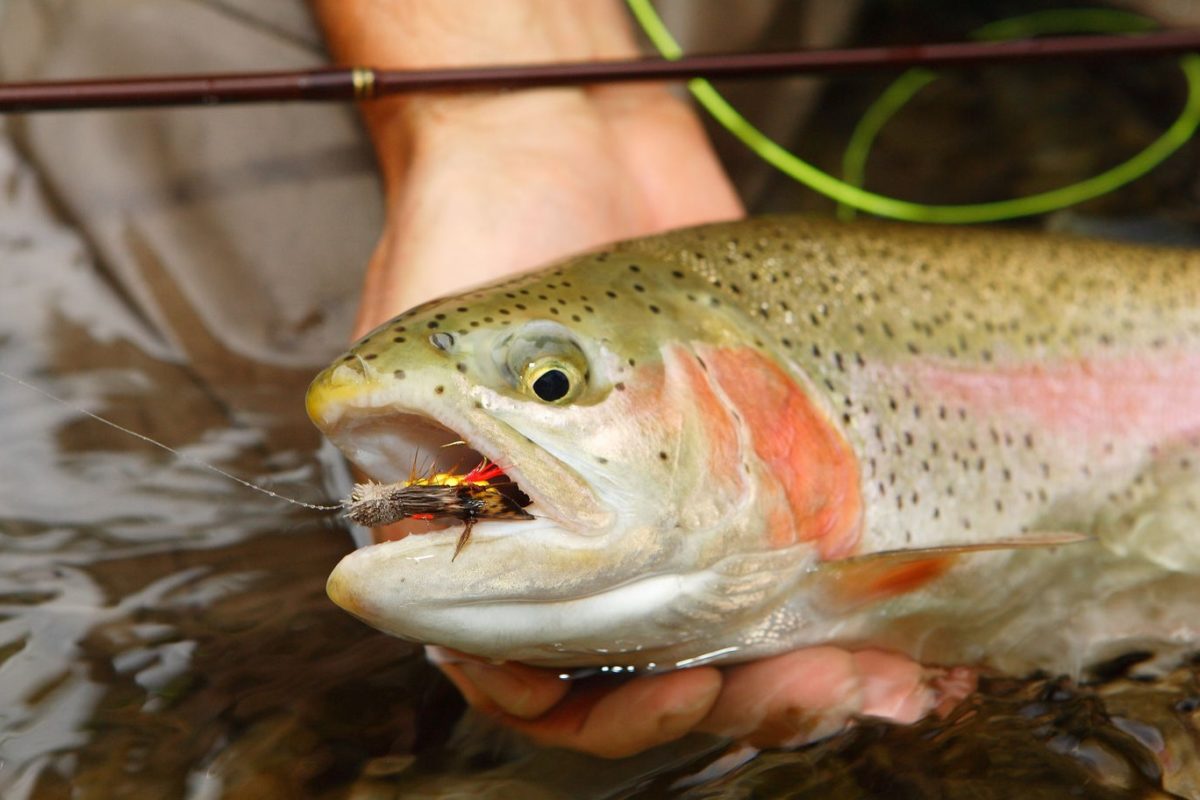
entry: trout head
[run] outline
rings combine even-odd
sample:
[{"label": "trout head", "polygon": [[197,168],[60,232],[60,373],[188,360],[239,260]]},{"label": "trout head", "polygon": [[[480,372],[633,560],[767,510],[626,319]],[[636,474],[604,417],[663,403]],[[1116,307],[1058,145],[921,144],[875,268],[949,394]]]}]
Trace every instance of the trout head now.
[{"label": "trout head", "polygon": [[461,523],[451,521],[350,553],[332,572],[327,589],[335,602],[379,630],[488,657],[551,665],[674,663],[716,651],[731,655],[755,647],[746,637],[770,636],[765,621],[776,615],[795,578],[819,559],[850,552],[858,531],[857,472],[847,446],[803,381],[778,358],[769,339],[718,285],[684,267],[619,251],[578,258],[548,270],[415,308],[373,331],[315,379],[306,397],[310,417],[358,468],[380,482],[404,480],[416,469],[468,469],[486,457],[501,467],[531,520],[481,520],[458,558],[451,560]]}]

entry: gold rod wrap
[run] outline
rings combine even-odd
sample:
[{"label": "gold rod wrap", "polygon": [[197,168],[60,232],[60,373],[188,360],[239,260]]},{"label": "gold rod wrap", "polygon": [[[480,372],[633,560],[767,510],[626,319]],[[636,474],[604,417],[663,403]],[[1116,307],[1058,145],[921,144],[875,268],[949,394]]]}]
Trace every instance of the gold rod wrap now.
[{"label": "gold rod wrap", "polygon": [[374,70],[369,68],[361,67],[355,67],[352,71],[352,82],[354,90],[354,98],[357,100],[370,100],[375,96],[376,78]]}]

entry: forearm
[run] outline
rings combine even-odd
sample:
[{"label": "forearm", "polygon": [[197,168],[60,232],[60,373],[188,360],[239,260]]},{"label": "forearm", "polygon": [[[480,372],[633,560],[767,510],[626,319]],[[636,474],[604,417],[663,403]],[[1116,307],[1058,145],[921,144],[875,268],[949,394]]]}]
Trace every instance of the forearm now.
[{"label": "forearm", "polygon": [[403,68],[623,57],[633,53],[632,37],[622,7],[614,0],[400,0],[312,0],[336,58],[372,66]]},{"label": "forearm", "polygon": [[[586,88],[561,88],[498,92],[428,93],[364,103],[363,110],[383,174],[387,203],[387,223],[368,272],[359,321],[359,332],[418,302],[619,239],[738,215],[741,209],[693,113],[661,86],[620,84]],[[384,68],[409,68],[625,57],[634,53],[633,38],[621,4],[610,0],[314,0],[335,56],[344,63]]]},{"label": "forearm", "polygon": [[[347,65],[403,69],[622,58],[636,53],[632,34],[622,6],[615,0],[362,0],[312,0],[335,60]],[[456,94],[421,94],[364,104],[363,113],[384,170],[402,169],[406,154],[396,144],[417,132],[444,124],[472,125],[477,119],[492,127],[506,120],[493,106],[505,106],[510,93],[474,93]],[[572,90],[545,90],[521,95],[534,95],[536,104],[553,104],[552,97]],[[521,124],[520,119],[510,118],[511,124]]]}]

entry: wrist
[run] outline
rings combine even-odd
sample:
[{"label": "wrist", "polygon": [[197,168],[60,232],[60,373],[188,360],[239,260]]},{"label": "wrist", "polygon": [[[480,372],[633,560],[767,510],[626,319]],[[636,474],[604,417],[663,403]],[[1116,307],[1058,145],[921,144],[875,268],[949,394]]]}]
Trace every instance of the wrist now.
[{"label": "wrist", "polygon": [[[508,0],[438,0],[312,0],[334,58],[342,64],[387,69],[410,69],[626,58],[636,53],[632,30],[619,0]],[[536,90],[524,92],[423,93],[373,101],[363,105],[363,115],[386,171],[402,166],[412,135],[434,136],[447,125],[496,124],[513,95],[533,95],[547,98],[531,101],[531,107],[553,107],[559,100],[550,99],[569,90]]]}]

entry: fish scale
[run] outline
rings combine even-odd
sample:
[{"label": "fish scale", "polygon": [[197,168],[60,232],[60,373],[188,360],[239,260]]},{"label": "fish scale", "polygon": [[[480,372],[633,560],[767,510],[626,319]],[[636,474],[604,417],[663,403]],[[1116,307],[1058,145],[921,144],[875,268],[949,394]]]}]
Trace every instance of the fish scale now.
[{"label": "fish scale", "polygon": [[[1011,668],[1073,668],[1114,641],[1158,631],[1186,641],[1196,630],[1200,476],[1200,256],[1193,252],[1024,233],[770,217],[707,226],[635,240],[410,310],[365,337],[314,381],[307,400],[311,417],[350,458],[380,480],[397,480],[410,461],[399,447],[411,419],[432,420],[500,464],[532,501],[532,523],[484,522],[451,569],[445,537],[410,537],[349,555],[330,578],[331,596],[384,631],[486,655],[549,664],[652,663],[747,658],[809,643],[871,641],[937,661],[984,660]],[[524,375],[533,365],[577,363],[573,394],[562,402],[539,400]]]}]

